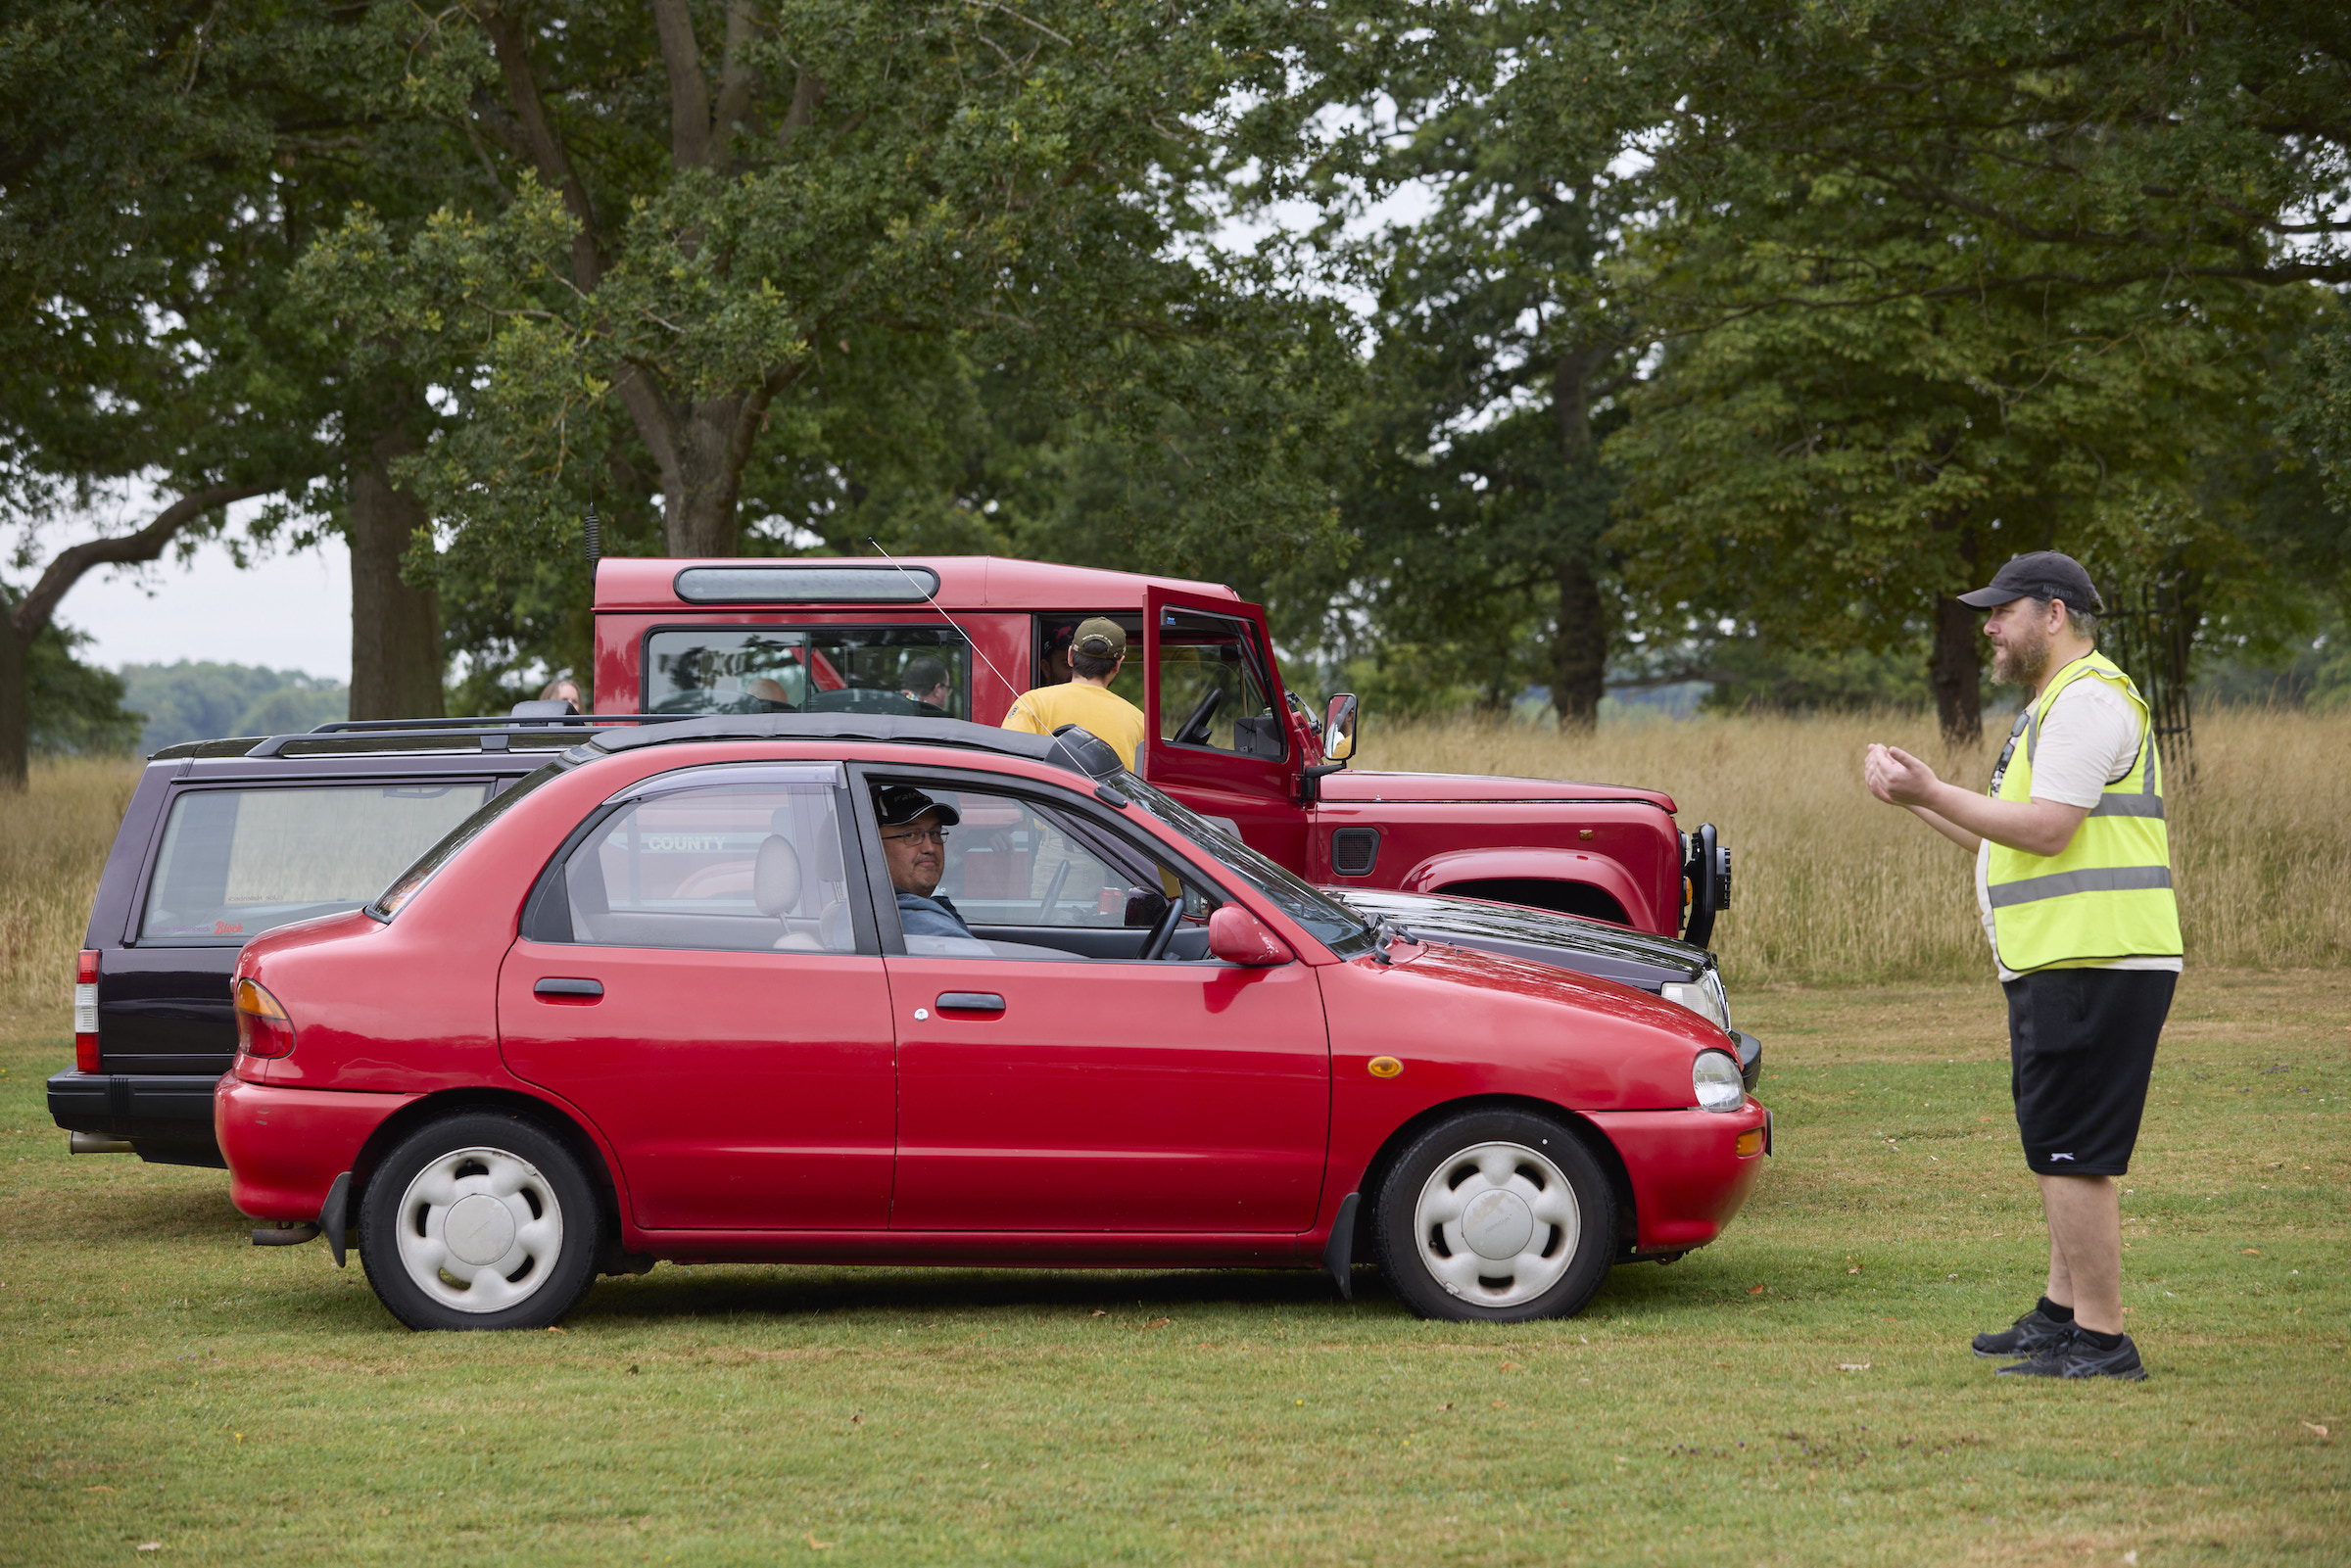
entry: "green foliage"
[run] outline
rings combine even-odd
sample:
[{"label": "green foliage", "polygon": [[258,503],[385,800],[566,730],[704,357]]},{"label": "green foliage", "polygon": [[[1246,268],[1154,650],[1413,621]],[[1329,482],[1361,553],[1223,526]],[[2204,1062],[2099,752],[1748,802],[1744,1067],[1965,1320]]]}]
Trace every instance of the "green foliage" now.
[{"label": "green foliage", "polygon": [[129,700],[144,716],[144,728],[137,737],[142,752],[196,739],[297,732],[348,716],[348,689],[345,685],[297,672],[185,659],[171,664],[128,664],[121,673]]},{"label": "green foliage", "polygon": [[122,677],[80,661],[73,651],[90,640],[87,635],[53,623],[42,629],[27,647],[25,663],[28,743],[34,756],[113,756],[130,753],[139,738],[143,714],[124,710],[125,683]]}]

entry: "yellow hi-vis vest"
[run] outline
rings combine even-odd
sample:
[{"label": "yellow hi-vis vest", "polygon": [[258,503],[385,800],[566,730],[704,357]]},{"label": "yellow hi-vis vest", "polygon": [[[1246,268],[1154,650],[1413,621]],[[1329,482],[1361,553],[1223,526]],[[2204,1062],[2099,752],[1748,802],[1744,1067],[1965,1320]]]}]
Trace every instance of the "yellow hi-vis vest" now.
[{"label": "yellow hi-vis vest", "polygon": [[2068,665],[2020,716],[1994,773],[1991,793],[1999,800],[2028,801],[2039,729],[2056,697],[2078,679],[2102,679],[2127,696],[2141,723],[2142,741],[2131,769],[2121,780],[2107,784],[2097,803],[2059,855],[2045,857],[1991,843],[1987,870],[1996,956],[2006,969],[2020,973],[2057,966],[2083,966],[2125,957],[2181,955],[2183,944],[2172,879],[2159,762],[2148,706],[2126,673],[2104,656],[2093,652]]}]

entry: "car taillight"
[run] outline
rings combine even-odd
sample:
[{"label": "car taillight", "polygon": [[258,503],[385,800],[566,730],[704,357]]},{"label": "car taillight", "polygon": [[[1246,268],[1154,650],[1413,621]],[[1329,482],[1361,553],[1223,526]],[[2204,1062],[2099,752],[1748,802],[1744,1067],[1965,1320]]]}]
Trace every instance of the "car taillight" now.
[{"label": "car taillight", "polygon": [[78,953],[73,1007],[76,1071],[95,1073],[101,1070],[98,1017],[99,951],[84,949]]},{"label": "car taillight", "polygon": [[282,1005],[265,989],[249,977],[237,980],[234,993],[239,1052],[258,1058],[283,1058],[295,1048],[296,1032]]}]

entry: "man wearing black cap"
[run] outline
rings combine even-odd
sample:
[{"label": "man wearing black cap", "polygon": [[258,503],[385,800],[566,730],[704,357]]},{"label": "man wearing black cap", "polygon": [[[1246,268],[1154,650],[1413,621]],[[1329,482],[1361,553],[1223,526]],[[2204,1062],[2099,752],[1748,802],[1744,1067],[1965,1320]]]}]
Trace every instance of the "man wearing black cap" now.
[{"label": "man wearing black cap", "polygon": [[911,784],[890,784],[876,788],[875,797],[880,832],[904,934],[973,938],[973,932],[949,900],[934,895],[944,872],[945,831],[959,824],[960,814],[954,807],[935,800]]},{"label": "man wearing black cap", "polygon": [[2029,1167],[2038,1178],[2052,1241],[2046,1294],[2008,1330],[1975,1337],[1978,1355],[2023,1357],[2002,1374],[2142,1379],[2146,1372],[2121,1322],[2118,1175],[2125,1174],[2139,1126],[2155,1050],[2181,969],[2182,945],[2168,853],[2159,763],[2148,707],[2126,674],[2093,647],[2099,596],[2078,561],[2044,550],[2012,558],[1986,588],[1959,596],[1988,615],[1994,678],[2033,688],[1983,796],[1940,781],[1924,763],[1894,746],[1869,746],[1864,779],[1878,799],[1903,806],[1977,857],[1978,899],[2008,1002],[2014,1104]]},{"label": "man wearing black cap", "polygon": [[1111,745],[1130,771],[1145,735],[1145,715],[1130,702],[1109,689],[1121,670],[1128,645],[1127,632],[1108,617],[1092,617],[1078,625],[1070,645],[1071,680],[1065,685],[1035,689],[1019,697],[1001,725],[1005,729],[1049,736],[1065,725],[1076,724]]}]

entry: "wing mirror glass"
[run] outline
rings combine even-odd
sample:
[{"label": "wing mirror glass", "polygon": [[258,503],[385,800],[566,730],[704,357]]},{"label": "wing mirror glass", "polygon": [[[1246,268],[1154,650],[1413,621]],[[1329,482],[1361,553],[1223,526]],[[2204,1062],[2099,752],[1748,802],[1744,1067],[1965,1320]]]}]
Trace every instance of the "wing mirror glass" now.
[{"label": "wing mirror glass", "polygon": [[1223,904],[1211,913],[1208,924],[1209,953],[1221,962],[1247,967],[1271,967],[1289,963],[1293,956],[1289,947],[1250,912],[1237,904]]},{"label": "wing mirror glass", "polygon": [[1339,693],[1330,698],[1326,707],[1322,730],[1322,749],[1325,759],[1332,762],[1344,762],[1354,754],[1360,704],[1355,693]]}]

